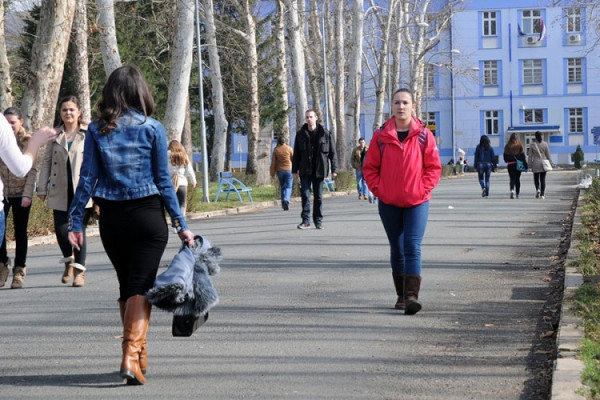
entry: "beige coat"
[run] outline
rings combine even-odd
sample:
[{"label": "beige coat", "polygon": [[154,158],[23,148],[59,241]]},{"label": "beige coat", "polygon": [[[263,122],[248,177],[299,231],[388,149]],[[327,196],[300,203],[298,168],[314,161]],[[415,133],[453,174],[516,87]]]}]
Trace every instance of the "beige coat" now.
[{"label": "beige coat", "polygon": [[[533,173],[537,173],[544,172],[542,161],[544,159],[551,160],[551,156],[548,145],[544,140],[540,143],[534,140],[530,145],[528,152],[528,166]],[[536,148],[536,144],[539,149],[539,154]]]},{"label": "beige coat", "polygon": [[[47,206],[52,209],[60,211],[68,211],[68,183],[67,179],[72,179],[74,191],[76,188],[79,180],[80,170],[83,159],[84,142],[87,125],[81,125],[79,130],[69,150],[68,147],[64,126],[58,127],[59,133],[57,138],[46,146],[38,180],[37,191],[38,196],[45,195],[47,202]],[[71,168],[72,176],[67,178],[67,162],[71,162]],[[91,199],[86,206],[87,209],[93,205]]]},{"label": "beige coat", "polygon": [[[25,197],[32,198],[35,186],[37,171],[35,163],[32,168],[25,177],[18,177],[10,172],[7,166],[0,159],[0,176],[4,185],[4,197]],[[26,149],[28,143],[31,137],[22,127],[17,137],[17,144],[22,152]]]}]

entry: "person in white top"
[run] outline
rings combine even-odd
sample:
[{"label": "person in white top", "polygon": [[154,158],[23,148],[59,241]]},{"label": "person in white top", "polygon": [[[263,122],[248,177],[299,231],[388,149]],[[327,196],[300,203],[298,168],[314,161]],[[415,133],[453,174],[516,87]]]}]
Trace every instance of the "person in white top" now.
[{"label": "person in white top", "polygon": [[180,207],[183,215],[185,215],[187,194],[188,178],[193,188],[195,188],[197,183],[195,174],[183,145],[178,140],[172,140],[169,144],[169,169],[176,192]]},{"label": "person in white top", "polygon": [[[42,128],[33,135],[30,140],[26,150],[22,153],[17,144],[16,138],[12,129],[4,115],[0,114],[0,158],[12,173],[19,177],[24,177],[32,167],[39,149],[57,136],[54,129],[47,127]],[[26,273],[24,266],[13,267],[13,280],[16,276],[18,280],[23,281]],[[0,270],[0,287],[3,286],[8,276],[8,268],[5,264]],[[0,212],[0,237],[4,237],[5,227],[5,217],[4,212]],[[3,184],[0,178],[0,211],[3,211]]]}]

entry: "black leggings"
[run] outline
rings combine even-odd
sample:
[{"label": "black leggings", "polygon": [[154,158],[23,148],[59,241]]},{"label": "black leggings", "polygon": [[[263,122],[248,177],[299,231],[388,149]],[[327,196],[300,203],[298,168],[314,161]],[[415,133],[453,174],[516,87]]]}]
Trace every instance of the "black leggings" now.
[{"label": "black leggings", "polygon": [[[8,216],[12,207],[13,213],[13,222],[16,246],[15,251],[14,266],[26,267],[26,259],[28,248],[28,239],[27,228],[31,206],[25,207],[21,206],[22,197],[9,197],[4,199],[4,207],[5,221],[8,222]],[[0,262],[6,263],[8,260],[6,237],[4,236],[0,250]]]},{"label": "black leggings", "polygon": [[515,164],[511,164],[507,165],[507,170],[509,175],[510,181],[509,185],[511,192],[513,189],[518,196],[520,192],[520,183],[521,171],[516,170],[516,162]]},{"label": "black leggings", "polygon": [[546,185],[545,181],[546,179],[546,171],[543,172],[535,173],[534,174],[534,183],[536,190],[540,190],[540,195],[544,197]]},{"label": "black leggings", "polygon": [[134,200],[120,201],[109,201],[102,199],[94,199],[100,205],[100,236],[106,252],[117,274],[119,285],[120,296],[119,300],[125,301],[130,297],[136,295],[144,295],[153,286],[161,259],[168,242],[168,230],[163,205],[159,196],[151,196]]},{"label": "black leggings", "polygon": [[80,250],[74,249],[68,238],[68,212],[65,211],[53,210],[55,233],[57,240],[63,256],[65,258],[74,255],[75,260],[74,262],[86,266],[86,251],[87,247],[86,232],[86,228],[93,208],[86,208],[83,219],[83,242],[80,246]]}]

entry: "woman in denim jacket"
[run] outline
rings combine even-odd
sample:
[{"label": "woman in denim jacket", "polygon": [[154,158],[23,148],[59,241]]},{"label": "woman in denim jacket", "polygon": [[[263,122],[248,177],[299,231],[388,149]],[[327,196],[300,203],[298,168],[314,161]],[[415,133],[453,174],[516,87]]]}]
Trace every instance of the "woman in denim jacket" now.
[{"label": "woman in denim jacket", "polygon": [[163,210],[165,206],[181,240],[192,247],[194,235],[188,228],[185,219],[180,210],[168,169],[167,144],[164,127],[157,121],[148,116],[154,111],[154,101],[146,82],[137,68],[131,65],[125,65],[112,72],[103,90],[102,99],[99,104],[100,117],[88,127],[79,183],[69,212],[70,226],[69,238],[75,249],[82,244],[84,207],[91,196],[100,207],[100,234],[104,248],[116,271],[120,289],[119,303],[123,325],[122,360],[119,375],[131,385],[145,384],[144,374],[147,366],[146,335],[151,309],[145,293],[153,286],[161,258],[168,242],[168,230]]}]

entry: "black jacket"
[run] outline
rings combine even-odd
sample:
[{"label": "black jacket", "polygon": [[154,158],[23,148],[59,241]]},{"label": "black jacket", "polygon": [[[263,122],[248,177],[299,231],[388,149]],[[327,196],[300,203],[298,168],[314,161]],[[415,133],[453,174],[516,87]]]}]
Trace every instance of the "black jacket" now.
[{"label": "black jacket", "polygon": [[[337,160],[335,143],[330,132],[325,129],[322,125],[317,124],[316,133],[319,145],[317,151],[313,151],[313,147],[311,143],[311,137],[308,129],[308,125],[304,124],[296,134],[294,145],[294,150],[292,162],[292,172],[307,177],[314,176],[319,179],[323,179],[329,175],[329,163],[331,163],[331,173],[337,172]],[[315,161],[315,169],[313,172],[313,158]]]}]

